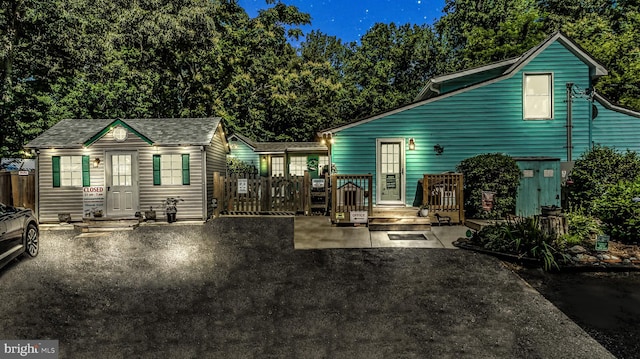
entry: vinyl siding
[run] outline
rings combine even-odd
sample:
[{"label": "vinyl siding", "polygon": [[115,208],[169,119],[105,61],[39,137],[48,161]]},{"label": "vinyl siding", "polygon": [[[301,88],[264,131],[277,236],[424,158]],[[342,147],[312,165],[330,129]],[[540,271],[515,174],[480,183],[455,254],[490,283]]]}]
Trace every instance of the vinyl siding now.
[{"label": "vinyl siding", "polygon": [[207,146],[206,153],[206,181],[207,185],[206,202],[206,214],[208,219],[213,213],[213,208],[211,205],[213,198],[214,189],[213,180],[213,173],[218,172],[224,175],[226,171],[226,158],[227,154],[226,143],[223,132],[220,126],[219,126],[216,131],[210,146]]},{"label": "vinyl siding", "polygon": [[[138,211],[148,210],[151,206],[158,211],[157,216],[161,219],[165,216],[162,201],[168,197],[175,197],[179,196],[185,201],[178,204],[177,219],[203,219],[203,177],[202,166],[203,156],[200,146],[180,147],[168,147],[162,148],[149,145],[133,133],[129,133],[126,141],[122,142],[114,141],[110,131],[86,149],[41,149],[39,156],[39,174],[38,178],[39,194],[39,220],[43,223],[58,222],[58,213],[70,213],[73,221],[82,221],[82,187],[67,187],[53,188],[51,156],[81,155],[89,155],[92,163],[96,157],[100,159],[98,168],[90,167],[91,186],[105,186],[105,166],[106,162],[105,153],[109,151],[136,151],[138,155]],[[186,154],[190,154],[190,185],[153,186],[152,155],[157,154]]]},{"label": "vinyl siding", "polygon": [[[455,170],[456,165],[465,159],[479,154],[500,152],[519,157],[532,156],[549,156],[566,160],[566,82],[572,82],[583,88],[589,87],[589,67],[556,41],[513,76],[478,88],[450,96],[342,130],[335,135],[335,143],[332,149],[332,161],[337,165],[338,173],[347,174],[376,173],[376,138],[404,138],[406,158],[406,204],[413,204],[418,181],[426,173],[437,173]],[[553,108],[554,118],[550,120],[523,120],[523,74],[532,72],[553,73]],[[589,102],[584,99],[574,99],[573,106],[574,132],[574,159],[588,147],[588,130]],[[436,155],[432,147],[437,144],[444,147],[443,155]],[[411,152],[408,148],[409,138],[415,138],[416,149]]]},{"label": "vinyl siding", "polygon": [[244,162],[249,164],[253,164],[258,170],[259,166],[259,155],[254,152],[251,148],[242,141],[238,140],[230,142],[232,145],[236,145],[227,156],[231,158],[236,158]]},{"label": "vinyl siding", "polygon": [[598,109],[598,116],[592,121],[593,138],[594,144],[610,146],[622,151],[629,149],[640,153],[640,118],[632,116],[608,109],[596,101],[595,104]]}]

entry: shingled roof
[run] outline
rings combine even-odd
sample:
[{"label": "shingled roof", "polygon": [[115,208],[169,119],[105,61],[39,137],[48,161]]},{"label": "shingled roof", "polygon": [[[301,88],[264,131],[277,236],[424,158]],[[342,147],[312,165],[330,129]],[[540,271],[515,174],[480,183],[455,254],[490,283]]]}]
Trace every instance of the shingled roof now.
[{"label": "shingled roof", "polygon": [[235,133],[229,137],[233,140],[233,136],[246,143],[256,153],[270,154],[289,152],[321,152],[328,151],[327,146],[317,142],[257,142],[239,133]]},{"label": "shingled roof", "polygon": [[147,119],[64,119],[27,144],[25,148],[45,148],[49,147],[62,148],[78,148],[88,145],[98,139],[111,128],[119,124],[129,128],[137,133],[140,137],[154,145],[209,145],[221,120],[218,116],[210,118],[183,118]]}]

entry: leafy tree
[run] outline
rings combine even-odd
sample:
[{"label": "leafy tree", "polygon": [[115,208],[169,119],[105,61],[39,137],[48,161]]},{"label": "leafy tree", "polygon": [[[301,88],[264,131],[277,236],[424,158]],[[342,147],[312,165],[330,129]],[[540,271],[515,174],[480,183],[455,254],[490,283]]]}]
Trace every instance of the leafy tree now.
[{"label": "leafy tree", "polygon": [[542,14],[534,0],[492,0],[482,1],[460,0],[445,0],[444,15],[436,22],[435,26],[441,39],[449,51],[450,65],[445,69],[450,72],[493,62],[520,55],[539,43],[546,36],[541,21]]},{"label": "leafy tree", "polygon": [[[464,174],[464,205],[466,216],[470,218],[502,218],[507,214],[515,212],[517,193],[521,176],[521,172],[514,159],[510,156],[498,153],[478,155],[464,160],[456,167],[457,171]],[[482,191],[489,191],[494,193],[493,209],[489,212],[482,209]]]},{"label": "leafy tree", "polygon": [[603,223],[604,231],[612,236],[612,238],[625,243],[637,243],[640,238],[640,177],[633,181],[622,181],[608,187],[606,192],[601,196],[593,200],[593,212]]},{"label": "leafy tree", "polygon": [[345,68],[345,75],[347,82],[355,84],[358,92],[351,113],[351,119],[366,116],[410,103],[428,78],[436,74],[434,65],[438,57],[438,46],[434,33],[430,27],[405,24],[397,27],[394,23],[388,24],[377,23],[362,37],[360,45],[350,44],[351,54],[348,58]]},{"label": "leafy tree", "polygon": [[570,188],[569,197],[573,207],[582,207],[589,210],[595,200],[601,197],[608,191],[610,187],[617,184],[622,181],[633,181],[640,177],[640,157],[634,151],[628,151],[623,153],[609,147],[597,146],[592,149],[582,154],[575,163],[571,173],[571,179],[574,181]]}]

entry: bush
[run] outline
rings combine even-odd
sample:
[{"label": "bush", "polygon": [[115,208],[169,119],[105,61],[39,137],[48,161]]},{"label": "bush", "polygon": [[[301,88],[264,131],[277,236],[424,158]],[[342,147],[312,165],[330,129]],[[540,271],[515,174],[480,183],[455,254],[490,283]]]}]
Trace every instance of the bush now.
[{"label": "bush", "polygon": [[231,174],[235,173],[250,174],[257,174],[258,172],[257,168],[253,165],[235,158],[227,158],[226,165],[227,163],[227,172]]},{"label": "bush", "polygon": [[584,153],[575,163],[571,175],[573,183],[569,188],[569,198],[571,205],[586,208],[590,208],[593,201],[599,198],[607,191],[608,187],[615,185],[619,182],[624,180],[633,181],[640,175],[640,158],[635,151],[627,151],[622,153],[608,147],[597,146],[592,149]]},{"label": "bush", "polygon": [[[517,192],[521,176],[521,172],[515,161],[508,155],[496,153],[479,155],[463,160],[457,167],[457,171],[464,174],[464,207],[468,218],[502,218],[507,214],[515,212]],[[493,208],[491,212],[484,211],[482,207],[482,191],[490,191],[495,192]]]},{"label": "bush", "polygon": [[599,221],[595,218],[585,213],[585,211],[581,209],[575,209],[564,214],[567,220],[568,233],[560,238],[565,241],[567,245],[572,246],[587,243],[592,239],[592,233],[601,234],[602,232]]},{"label": "bush", "polygon": [[640,241],[640,177],[634,181],[624,181],[609,187],[607,191],[600,197],[593,201],[592,213],[602,221],[605,233],[609,234],[612,239],[625,243],[632,243]]},{"label": "bush", "polygon": [[558,268],[558,260],[566,261],[568,256],[562,253],[563,249],[562,243],[556,240],[554,235],[543,232],[540,227],[538,217],[530,217],[526,218],[521,218],[485,227],[474,235],[471,240],[489,250],[497,252],[513,254],[522,257],[534,258],[540,260],[545,270],[549,270],[553,267]]}]

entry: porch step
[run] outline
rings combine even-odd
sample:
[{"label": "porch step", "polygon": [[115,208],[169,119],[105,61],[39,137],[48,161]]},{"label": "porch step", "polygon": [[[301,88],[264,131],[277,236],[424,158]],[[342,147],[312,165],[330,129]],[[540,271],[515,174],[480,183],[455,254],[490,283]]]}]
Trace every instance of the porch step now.
[{"label": "porch step", "polygon": [[431,223],[428,217],[417,217],[418,207],[375,207],[369,219],[369,231],[427,231],[431,230]]},{"label": "porch step", "polygon": [[431,231],[431,224],[428,218],[418,217],[414,216],[413,218],[371,218],[369,221],[369,231]]},{"label": "porch step", "polygon": [[138,227],[140,223],[140,219],[134,218],[115,219],[109,218],[94,218],[92,219],[83,219],[83,222],[74,224],[74,228],[81,231],[82,233],[101,232],[107,232],[127,230],[132,230]]}]

